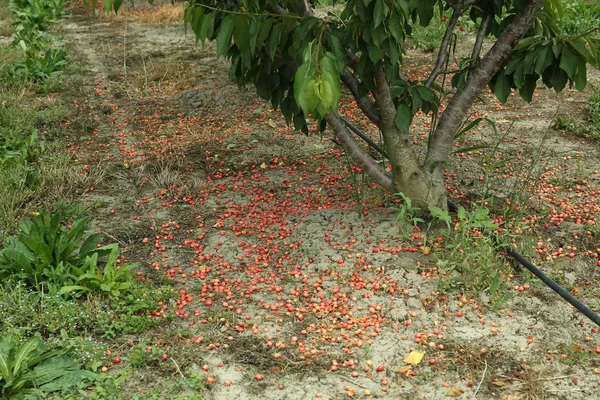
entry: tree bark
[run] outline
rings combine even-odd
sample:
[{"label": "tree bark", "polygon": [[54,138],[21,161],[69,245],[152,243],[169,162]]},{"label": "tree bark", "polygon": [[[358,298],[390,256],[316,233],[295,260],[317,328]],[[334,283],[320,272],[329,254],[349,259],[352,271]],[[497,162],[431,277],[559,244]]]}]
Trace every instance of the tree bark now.
[{"label": "tree bark", "polygon": [[401,192],[408,196],[421,208],[425,210],[432,205],[446,209],[446,199],[444,182],[434,182],[431,176],[421,165],[410,143],[408,132],[403,132],[398,129],[395,123],[396,110],[384,72],[381,68],[376,74],[376,81],[377,89],[375,95],[375,100],[380,116],[380,121],[378,125],[382,133],[387,153],[392,166],[392,180],[395,192]]}]

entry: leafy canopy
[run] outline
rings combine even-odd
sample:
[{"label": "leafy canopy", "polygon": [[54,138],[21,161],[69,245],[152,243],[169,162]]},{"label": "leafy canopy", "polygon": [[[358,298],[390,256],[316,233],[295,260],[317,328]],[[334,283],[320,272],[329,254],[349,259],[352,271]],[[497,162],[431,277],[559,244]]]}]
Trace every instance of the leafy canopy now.
[{"label": "leafy canopy", "polygon": [[[232,60],[229,76],[241,86],[252,83],[261,97],[270,100],[274,108],[280,108],[288,122],[294,122],[297,128],[307,131],[306,118],[311,115],[320,120],[331,109],[336,112],[340,97],[342,74],[350,70],[357,79],[360,96],[376,90],[375,74],[378,69],[383,68],[396,108],[396,126],[404,132],[409,129],[413,115],[420,110],[426,113],[437,112],[442,88],[431,82],[426,85],[424,80],[409,80],[401,72],[405,41],[416,23],[426,27],[431,23],[436,6],[442,13],[460,6],[460,12],[479,24],[488,19],[486,34],[497,38],[510,23],[518,11],[529,2],[522,0],[362,0],[332,1],[340,6],[327,13],[313,10],[314,1],[286,0],[190,0],[185,13],[185,25],[192,29],[198,42],[216,41],[217,55]],[[559,92],[569,85],[581,90],[586,86],[586,62],[596,67],[600,66],[600,40],[586,34],[568,35],[557,21],[565,15],[560,0],[546,0],[546,4],[526,38],[520,41],[509,59],[490,81],[489,86],[500,101],[505,102],[513,89],[517,89],[521,97],[529,103],[539,80]],[[466,57],[460,64],[451,81],[453,86],[460,91],[477,61]],[[117,10],[123,1],[104,1],[105,8]]]}]

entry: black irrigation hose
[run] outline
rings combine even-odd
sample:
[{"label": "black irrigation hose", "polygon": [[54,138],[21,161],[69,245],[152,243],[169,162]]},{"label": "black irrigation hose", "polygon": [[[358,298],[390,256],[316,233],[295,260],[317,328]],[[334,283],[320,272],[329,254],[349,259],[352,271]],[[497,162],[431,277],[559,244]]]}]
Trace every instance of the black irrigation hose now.
[{"label": "black irrigation hose", "polygon": [[[500,240],[497,235],[485,229],[483,233],[492,240],[509,255],[522,265],[524,266],[539,279],[559,295],[570,304],[600,327],[600,316],[593,311],[587,306],[576,298],[567,290],[552,279],[522,255]],[[451,210],[457,211],[459,207],[454,203],[448,199],[448,205]]]},{"label": "black irrigation hose", "polygon": [[[587,306],[576,298],[567,290],[552,279],[522,255],[504,243],[492,232],[485,230],[484,234],[492,240],[518,262],[525,267],[546,285],[554,291],[570,304],[596,324],[600,326],[600,316],[593,311]],[[376,144],[362,132],[343,117],[341,117],[345,124],[371,147],[387,158],[387,153]],[[447,200],[449,209],[455,212],[460,208],[450,200]]]}]

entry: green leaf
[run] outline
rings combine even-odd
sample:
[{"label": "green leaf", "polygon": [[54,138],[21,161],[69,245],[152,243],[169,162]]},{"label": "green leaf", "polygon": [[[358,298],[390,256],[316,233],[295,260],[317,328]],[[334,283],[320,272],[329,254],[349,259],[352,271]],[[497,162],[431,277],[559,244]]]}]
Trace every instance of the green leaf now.
[{"label": "green leaf", "polygon": [[11,337],[7,335],[5,335],[0,342],[0,378],[6,379],[7,381],[12,374],[10,364],[11,353],[13,352],[14,346],[13,348]]},{"label": "green leaf", "polygon": [[248,33],[249,37],[249,45],[251,52],[252,55],[254,55],[256,51],[256,47],[260,28],[260,17],[253,17],[250,22]]},{"label": "green leaf", "polygon": [[368,55],[371,61],[375,64],[381,60],[384,56],[385,54],[384,50],[380,48],[373,42],[369,42],[367,46],[368,51]]},{"label": "green leaf", "polygon": [[413,115],[409,106],[404,102],[403,102],[398,105],[397,109],[397,113],[395,119],[395,124],[400,130],[404,132],[408,132],[412,123],[412,119]]},{"label": "green leaf", "polygon": [[388,38],[387,42],[386,42],[389,48],[389,52],[388,53],[391,65],[392,64],[396,64],[400,60],[401,52],[402,51],[397,42],[391,38]]},{"label": "green leaf", "polygon": [[490,84],[493,92],[498,99],[504,104],[507,100],[508,96],[510,95],[511,89],[509,78],[501,72],[494,77],[496,78],[492,80]]},{"label": "green leaf", "polygon": [[568,77],[566,72],[561,68],[556,68],[551,76],[549,80],[549,82],[551,86],[557,93],[561,92],[564,88],[568,80]]},{"label": "green leaf", "polygon": [[336,36],[330,35],[328,39],[329,44],[331,49],[331,55],[334,59],[337,66],[338,71],[342,72],[345,68],[347,63],[347,56],[346,51],[341,42]]},{"label": "green leaf", "polygon": [[[91,289],[85,286],[79,285],[70,285],[68,286],[64,286],[60,289],[59,294],[62,295],[68,294],[72,292],[80,292],[80,294],[93,291]],[[77,297],[79,296],[74,296]]]},{"label": "green leaf", "polygon": [[122,6],[123,2],[123,0],[113,0],[113,8],[115,13],[117,13],[121,6]]},{"label": "green leaf", "polygon": [[537,41],[543,39],[537,36],[532,36],[520,40],[516,45],[514,49],[514,51],[519,51],[524,49],[532,45]]},{"label": "green leaf", "polygon": [[561,69],[565,71],[570,79],[574,78],[577,72],[578,66],[580,62],[579,60],[579,56],[572,51],[568,46],[565,46],[562,52],[559,65]]},{"label": "green leaf", "polygon": [[216,37],[217,49],[217,57],[225,56],[226,55],[231,44],[231,41],[234,28],[234,21],[231,15],[227,15],[227,16],[223,18]]},{"label": "green leaf", "polygon": [[552,64],[554,58],[552,53],[551,46],[548,45],[541,48],[535,62],[534,70],[537,74],[541,76],[546,68]]},{"label": "green leaf", "polygon": [[234,24],[233,37],[235,43],[239,50],[245,50],[249,48],[250,44],[250,37],[248,21],[248,17],[245,15],[236,15],[234,20]]},{"label": "green leaf", "polygon": [[78,258],[89,254],[97,250],[97,245],[101,242],[102,238],[102,235],[98,234],[93,234],[88,237],[84,242],[81,247],[78,254]]},{"label": "green leaf", "polygon": [[411,111],[413,115],[417,113],[419,109],[422,105],[423,104],[423,100],[420,96],[416,88],[411,88],[411,94],[412,106]]},{"label": "green leaf", "polygon": [[[308,34],[312,29],[314,25],[318,22],[318,19],[312,16],[305,16],[302,21],[298,26],[293,32],[293,45],[297,48],[301,48],[301,46]],[[311,34],[311,38],[313,37]]]},{"label": "green leaf", "polygon": [[488,149],[493,147],[494,146],[486,145],[479,145],[477,146],[471,146],[463,148],[457,150],[452,152],[453,156],[454,154],[465,153],[470,151],[474,151],[482,149]]},{"label": "green leaf", "polygon": [[587,73],[586,64],[582,63],[578,68],[577,72],[573,80],[575,84],[576,89],[580,91],[583,91],[587,85]]},{"label": "green leaf", "polygon": [[196,41],[200,40],[204,46],[205,41],[211,38],[214,34],[214,28],[216,16],[215,11],[210,13],[205,13],[200,20],[199,26],[196,32]]},{"label": "green leaf", "polygon": [[527,103],[531,103],[533,94],[536,87],[537,81],[537,77],[532,74],[528,74],[530,75],[526,75],[525,80],[519,89],[519,93],[522,99],[526,101]]},{"label": "green leaf", "polygon": [[272,29],[266,44],[267,46],[267,51],[270,59],[273,60],[280,40],[282,29],[281,24],[276,24]]},{"label": "green leaf", "polygon": [[374,8],[373,17],[373,21],[374,23],[373,28],[377,28],[382,22],[386,15],[388,9],[383,0],[377,0]]},{"label": "green leaf", "polygon": [[447,211],[435,206],[428,206],[429,210],[432,217],[448,223],[452,221],[452,218],[448,211]]},{"label": "green leaf", "polygon": [[265,42],[265,41],[269,35],[273,23],[273,19],[266,19],[261,22],[256,44],[258,50],[259,49],[260,50]]},{"label": "green leaf", "polygon": [[404,32],[401,19],[398,17],[394,17],[396,18],[390,18],[390,20],[387,26],[391,34],[397,43],[401,46],[404,41]]},{"label": "green leaf", "polygon": [[43,343],[39,337],[35,336],[29,339],[20,345],[15,356],[14,360],[12,364],[12,371],[13,375],[17,374],[23,369],[28,368],[27,360],[30,355],[43,346]]},{"label": "green leaf", "polygon": [[435,111],[439,105],[439,99],[435,93],[435,92],[428,88],[424,86],[418,86],[417,85],[416,90],[420,97],[424,101],[430,103],[433,107]]},{"label": "green leaf", "polygon": [[29,377],[35,386],[46,392],[53,392],[61,390],[65,390],[80,385],[83,379],[95,376],[86,371],[82,371],[80,365],[69,357],[64,356],[56,356],[47,359],[39,363],[34,369]]},{"label": "green leaf", "polygon": [[304,62],[297,70],[295,74],[294,83],[294,97],[297,104],[306,116],[310,110],[309,101],[309,97],[311,94],[308,89],[309,83],[312,77],[312,74],[310,68],[310,62]]},{"label": "green leaf", "polygon": [[381,24],[380,26],[372,31],[372,41],[376,46],[381,47],[382,47],[383,42],[388,38],[385,27]]},{"label": "green leaf", "polygon": [[110,292],[112,290],[111,287],[106,284],[101,284],[100,287],[100,289],[106,292]]},{"label": "green leaf", "polygon": [[479,117],[472,121],[467,125],[463,128],[460,129],[456,134],[454,138],[455,139],[456,139],[468,132],[480,124],[480,122],[484,121],[487,122],[493,129],[495,133],[496,131],[496,127],[494,123],[494,122],[487,118]]}]

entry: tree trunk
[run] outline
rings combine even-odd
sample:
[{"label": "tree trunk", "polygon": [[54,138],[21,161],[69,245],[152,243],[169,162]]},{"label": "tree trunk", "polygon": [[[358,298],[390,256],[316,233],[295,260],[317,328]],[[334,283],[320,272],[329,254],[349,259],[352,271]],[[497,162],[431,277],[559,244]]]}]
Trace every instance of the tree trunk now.
[{"label": "tree trunk", "polygon": [[420,165],[417,158],[405,136],[397,129],[389,135],[384,136],[385,145],[388,156],[392,164],[392,174],[389,173],[371,157],[364,147],[359,144],[340,117],[331,110],[326,116],[329,127],[333,130],[338,141],[347,153],[365,172],[372,180],[392,193],[402,193],[411,198],[414,205],[419,207],[425,211],[431,204],[446,209],[446,194],[444,181],[434,181],[432,175],[426,172],[424,168]]},{"label": "tree trunk", "polygon": [[446,209],[445,186],[443,180],[436,180],[420,163],[411,145],[408,132],[401,131],[395,124],[396,111],[387,81],[382,68],[380,68],[376,74],[377,89],[375,93],[375,103],[379,111],[380,118],[378,126],[381,130],[388,156],[392,166],[392,181],[396,192],[401,192],[412,199],[416,205],[425,210],[430,206],[435,206]]}]

